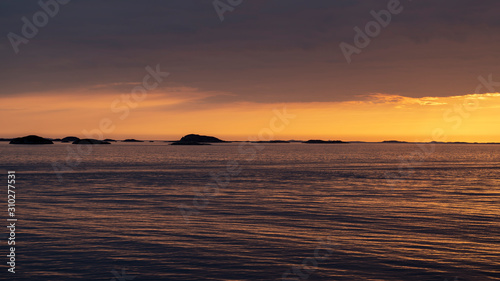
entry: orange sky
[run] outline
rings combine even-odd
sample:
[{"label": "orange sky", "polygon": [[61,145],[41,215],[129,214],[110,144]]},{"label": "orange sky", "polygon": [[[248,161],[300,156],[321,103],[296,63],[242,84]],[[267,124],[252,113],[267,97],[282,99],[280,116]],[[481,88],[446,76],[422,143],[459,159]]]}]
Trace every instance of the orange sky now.
[{"label": "orange sky", "polygon": [[[500,40],[499,1],[405,1],[404,9],[376,34],[365,28],[380,21],[371,12],[387,9],[387,1],[248,1],[221,22],[210,1],[160,1],[145,6],[143,2],[122,0],[120,6],[112,1],[101,1],[99,11],[88,1],[66,5],[60,17],[41,29],[35,37],[13,43],[11,34],[24,35],[22,18],[40,9],[36,1],[29,5],[20,1],[11,1],[4,7],[0,30],[6,35],[0,45],[0,137],[15,137],[32,134],[56,139],[70,135],[85,137],[84,132],[100,132],[94,138],[178,139],[185,134],[194,133],[212,135],[228,140],[244,140],[270,130],[275,124],[274,109],[287,111],[295,116],[284,129],[273,133],[273,139],[332,139],[370,141],[396,140],[431,141],[433,132],[444,134],[447,141],[500,142],[498,109],[500,105],[499,88]],[[144,100],[135,101],[130,97],[132,89],[147,84],[148,93]],[[341,47],[346,45],[357,46],[349,60]]]},{"label": "orange sky", "polygon": [[[188,133],[213,135],[228,140],[244,140],[270,130],[275,119],[273,109],[284,109],[296,116],[280,132],[273,132],[273,139],[332,139],[370,141],[396,140],[417,141],[432,140],[433,131],[446,135],[446,141],[500,142],[499,124],[500,88],[500,42],[499,1],[405,1],[403,12],[394,14],[387,26],[371,13],[387,8],[387,1],[248,1],[221,21],[210,1],[159,1],[145,6],[143,2],[122,0],[118,6],[112,1],[101,1],[99,11],[88,1],[65,5],[63,13],[33,36],[27,36],[21,19],[41,9],[36,1],[28,5],[22,1],[11,1],[3,7],[1,32],[6,35],[0,45],[0,137],[15,137],[32,134],[56,139],[70,135],[85,137],[84,131],[99,132],[94,138],[178,139]],[[131,91],[141,84],[149,90],[145,100],[135,101],[130,97]],[[347,45],[357,48],[349,57],[340,46]],[[365,27],[381,23],[380,32],[368,31]],[[12,33],[29,39],[13,42]]]},{"label": "orange sky", "polygon": [[[191,88],[169,88],[150,92],[143,101],[125,103],[119,98],[129,94],[105,92],[88,95],[84,89],[79,95],[70,95],[63,92],[55,94],[43,93],[35,93],[14,97],[0,97],[0,119],[2,123],[2,137],[15,137],[30,134],[35,134],[53,138],[71,135],[82,137],[85,129],[87,132],[99,130],[104,138],[177,139],[188,133],[195,133],[212,135],[228,140],[246,140],[250,135],[255,137],[269,126],[274,115],[273,108],[282,111],[286,106],[286,112],[295,116],[283,130],[274,133],[274,139],[330,139],[376,141],[392,139],[411,141],[432,141],[432,132],[438,129],[446,136],[443,141],[459,141],[500,142],[500,134],[495,131],[500,121],[500,93],[466,95],[462,96],[414,98],[384,94],[370,94],[357,101],[331,102],[258,103],[240,102],[212,104],[208,106],[197,102],[207,97],[221,95],[221,93],[201,92]],[[101,122],[105,123],[103,129],[99,129]],[[110,109],[114,101],[115,110]]]}]

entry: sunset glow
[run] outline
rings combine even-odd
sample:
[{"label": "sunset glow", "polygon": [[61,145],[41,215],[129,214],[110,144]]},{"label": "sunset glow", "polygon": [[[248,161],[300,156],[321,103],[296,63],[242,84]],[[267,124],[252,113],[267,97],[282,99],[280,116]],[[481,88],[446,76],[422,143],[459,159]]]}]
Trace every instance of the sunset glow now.
[{"label": "sunset glow", "polygon": [[[312,138],[369,141],[380,141],[390,139],[413,141],[431,141],[433,130],[439,128],[446,133],[442,141],[466,141],[491,142],[500,141],[500,133],[493,133],[491,128],[500,122],[500,117],[497,113],[500,106],[500,93],[473,94],[460,96],[411,98],[397,95],[373,94],[360,97],[355,101],[333,102],[256,103],[246,102],[222,103],[208,107],[203,106],[203,99],[219,95],[215,93],[205,93],[189,88],[172,88],[159,90],[149,93],[145,99],[139,102],[129,99],[122,100],[123,93],[98,92],[87,95],[46,94],[42,96],[29,94],[17,97],[4,97],[0,99],[2,106],[10,109],[1,111],[0,120],[9,120],[10,126],[4,128],[5,135],[12,137],[34,132],[56,138],[67,135],[82,136],[84,131],[88,132],[99,128],[102,119],[111,120],[112,124],[108,133],[104,132],[105,138],[118,138],[135,137],[147,139],[175,139],[183,135],[194,132],[217,135],[229,140],[246,140],[252,136],[256,136],[263,128],[267,128],[273,115],[273,109],[281,110],[285,108],[288,113],[296,116],[284,130],[275,133],[274,139],[308,139]],[[116,108],[127,107],[128,110],[113,111],[111,105],[117,99]]]},{"label": "sunset glow", "polygon": [[292,281],[335,280],[500,280],[500,219],[500,130],[500,1],[496,0],[167,0],[5,0],[0,2],[0,119],[0,172],[3,176],[3,261],[6,281],[74,281],[269,280]]}]

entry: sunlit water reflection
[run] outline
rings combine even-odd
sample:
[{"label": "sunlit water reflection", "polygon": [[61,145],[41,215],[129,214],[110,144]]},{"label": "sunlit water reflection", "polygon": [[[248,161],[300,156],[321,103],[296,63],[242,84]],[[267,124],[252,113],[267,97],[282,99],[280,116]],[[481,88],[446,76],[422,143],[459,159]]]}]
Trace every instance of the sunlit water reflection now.
[{"label": "sunlit water reflection", "polygon": [[[17,175],[17,261],[15,278],[2,272],[2,280],[109,280],[125,272],[130,280],[174,280],[281,280],[283,273],[295,267],[302,270],[289,276],[312,280],[454,280],[500,280],[500,230],[499,183],[500,145],[436,145],[436,151],[406,165],[404,158],[421,151],[417,146],[406,144],[341,144],[337,145],[266,144],[252,161],[249,154],[242,154],[237,143],[197,147],[169,146],[163,143],[96,146],[73,170],[64,173],[60,182],[51,167],[54,162],[64,163],[72,144],[57,144],[49,146],[18,146],[1,143],[0,167],[6,180],[6,170],[15,170]],[[230,177],[227,186],[203,200],[193,200],[206,184],[215,182],[210,173],[225,172],[229,163],[242,171]],[[316,261],[318,266],[301,267],[302,260],[313,257],[321,241],[329,241],[328,257]],[[179,205],[190,206],[197,210],[184,219]]]}]

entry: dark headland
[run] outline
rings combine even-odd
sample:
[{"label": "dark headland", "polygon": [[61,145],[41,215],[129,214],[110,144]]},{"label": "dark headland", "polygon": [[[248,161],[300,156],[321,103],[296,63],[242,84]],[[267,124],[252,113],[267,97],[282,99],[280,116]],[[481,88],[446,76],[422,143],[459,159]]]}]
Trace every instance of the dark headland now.
[{"label": "dark headland", "polygon": [[126,139],[121,142],[143,142],[145,141],[133,139]]},{"label": "dark headland", "polygon": [[343,143],[347,143],[349,142],[339,141],[341,140],[336,140],[330,141],[332,140],[327,141],[321,140],[309,140],[303,143],[310,144],[336,144]]},{"label": "dark headland", "polygon": [[69,136],[65,137],[60,141],[65,143],[69,142],[73,142],[79,140],[80,140],[80,138],[73,136]]},{"label": "dark headland", "polygon": [[19,144],[36,145],[49,144],[53,144],[53,142],[51,140],[43,138],[39,136],[33,135],[28,135],[30,136],[21,137],[13,139],[10,142],[10,144]]},{"label": "dark headland", "polygon": [[381,143],[409,143],[405,141],[390,140],[386,140]]},{"label": "dark headland", "polygon": [[[452,142],[439,142],[433,141],[429,142],[407,141],[402,141],[390,139],[378,142],[362,141],[323,140],[317,139],[311,139],[306,141],[298,140],[276,140],[234,141],[232,142],[244,142],[268,144],[285,144],[292,143],[315,144],[357,144],[361,143],[370,144],[414,144],[450,144],[463,145],[472,144],[495,145],[499,145],[500,143],[496,142],[462,142],[458,141]],[[79,144],[109,144],[112,142],[117,142],[117,140],[108,138],[103,140],[91,139],[81,139],[75,136],[67,136],[61,139],[57,138],[46,138],[35,135],[28,135],[28,136],[13,138],[0,138],[0,142],[8,142],[11,144],[25,144],[29,145],[52,144],[55,142]],[[209,145],[213,143],[229,143],[232,141],[225,141],[213,136],[194,134],[189,134],[176,141],[170,140],[165,142],[169,143],[172,145]],[[132,139],[128,139],[122,140],[122,142],[133,143],[142,143],[147,141]],[[150,143],[155,141],[149,141]]]},{"label": "dark headland", "polygon": [[209,136],[194,134],[190,134],[183,137],[178,141],[171,143],[171,145],[209,145],[212,143],[222,143],[227,142],[213,136]]},{"label": "dark headland", "polygon": [[110,144],[110,142],[104,141],[93,139],[81,139],[74,141],[73,144],[80,144],[89,145],[106,144]]}]

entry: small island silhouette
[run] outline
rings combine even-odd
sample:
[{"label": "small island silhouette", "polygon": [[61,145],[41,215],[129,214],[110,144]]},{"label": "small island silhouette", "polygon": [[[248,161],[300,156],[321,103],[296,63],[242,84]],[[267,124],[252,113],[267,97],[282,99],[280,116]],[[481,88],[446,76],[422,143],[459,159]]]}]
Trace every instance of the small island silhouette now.
[{"label": "small island silhouette", "polygon": [[43,138],[39,136],[33,135],[28,135],[30,136],[21,137],[13,139],[10,142],[10,144],[23,144],[36,145],[49,144],[53,144],[53,142],[51,140]]},{"label": "small island silhouette", "polygon": [[79,140],[80,140],[80,138],[73,136],[69,136],[65,137],[60,141],[65,143],[69,142],[73,142]]},{"label": "small island silhouette", "polygon": [[121,142],[143,142],[145,141],[133,139],[126,139]]},{"label": "small island silhouette", "polygon": [[212,143],[222,143],[227,142],[213,136],[209,136],[194,134],[189,134],[183,137],[178,141],[171,143],[171,145],[209,145]]},{"label": "small island silhouette", "polygon": [[349,142],[344,142],[339,140],[335,140],[331,141],[332,140],[327,141],[321,140],[309,140],[305,142],[302,143],[311,144],[334,144],[343,143],[347,143]]},{"label": "small island silhouette", "polygon": [[74,141],[73,144],[80,144],[89,145],[106,144],[111,144],[110,142],[104,141],[93,139],[81,139]]},{"label": "small island silhouette", "polygon": [[[358,144],[363,143],[368,144],[372,143],[387,144],[471,144],[496,145],[500,143],[496,142],[461,142],[457,141],[453,142],[438,142],[434,141],[426,142],[417,142],[390,140],[386,140],[378,142],[356,141],[328,140],[311,139],[306,141],[296,140],[291,140],[287,141],[283,140],[272,140],[250,141],[233,141],[236,142],[244,142],[270,144],[284,144],[293,143],[316,144],[349,144],[347,143]],[[78,144],[109,144],[112,142],[117,142],[117,140],[111,139],[98,140],[96,139],[83,139],[73,136],[67,136],[61,139],[59,138],[54,139],[41,137],[36,135],[28,135],[28,136],[13,138],[0,138],[0,141],[7,141],[11,144],[36,145],[45,144],[53,144],[56,142]],[[213,136],[194,134],[189,134],[184,136],[179,141],[164,141],[173,145],[209,145],[213,143],[229,143],[232,141],[225,141]],[[134,139],[126,139],[121,142],[134,143],[142,143],[147,141],[145,141]],[[155,141],[149,141],[150,143]]]}]

